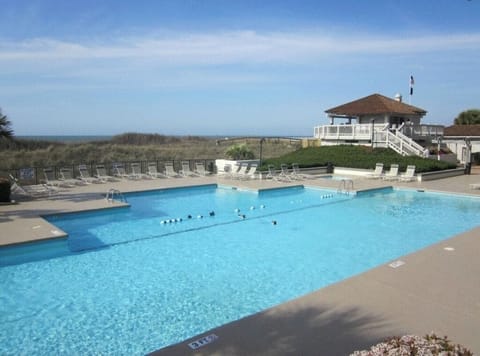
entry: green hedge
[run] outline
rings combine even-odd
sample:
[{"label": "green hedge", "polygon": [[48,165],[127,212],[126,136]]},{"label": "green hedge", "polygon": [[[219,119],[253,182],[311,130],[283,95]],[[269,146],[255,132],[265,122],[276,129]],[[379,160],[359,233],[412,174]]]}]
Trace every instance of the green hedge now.
[{"label": "green hedge", "polygon": [[283,162],[289,165],[293,163],[298,163],[301,168],[325,166],[330,162],[335,166],[364,169],[374,169],[377,162],[384,163],[384,169],[389,169],[390,165],[395,163],[399,165],[399,170],[404,171],[408,165],[416,165],[416,173],[435,171],[456,168],[456,165],[448,162],[429,159],[412,156],[403,156],[390,149],[382,148],[372,148],[364,146],[342,145],[338,146],[329,146],[304,148],[277,158],[267,159],[262,162],[261,170],[266,170],[269,164],[273,165],[278,169]]}]

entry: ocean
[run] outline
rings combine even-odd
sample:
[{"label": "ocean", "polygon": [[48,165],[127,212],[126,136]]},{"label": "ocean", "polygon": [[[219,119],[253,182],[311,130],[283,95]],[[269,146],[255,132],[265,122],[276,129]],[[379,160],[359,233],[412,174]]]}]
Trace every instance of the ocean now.
[{"label": "ocean", "polygon": [[[68,143],[79,143],[86,142],[103,141],[107,141],[111,139],[115,135],[42,135],[32,135],[30,136],[15,136],[15,138],[42,141],[46,141]],[[209,139],[220,139],[225,140],[239,138],[284,138],[299,139],[308,137],[310,136],[270,136],[240,135],[236,136],[232,135],[195,135],[193,136],[203,137]],[[178,137],[185,137],[187,136],[178,135]]]},{"label": "ocean", "polygon": [[57,136],[53,135],[46,135],[42,136],[40,135],[38,136],[15,136],[15,138],[22,139],[34,140],[39,141],[49,141],[54,142],[71,143],[75,142],[76,143],[85,142],[100,141],[109,140],[113,137],[112,135],[108,136],[104,135],[61,135]]}]

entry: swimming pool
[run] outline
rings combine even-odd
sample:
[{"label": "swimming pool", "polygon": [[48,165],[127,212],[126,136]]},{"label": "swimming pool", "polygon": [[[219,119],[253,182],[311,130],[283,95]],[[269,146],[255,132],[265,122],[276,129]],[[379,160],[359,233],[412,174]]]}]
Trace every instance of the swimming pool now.
[{"label": "swimming pool", "polygon": [[[47,259],[37,255],[31,263],[23,256],[16,261],[10,248],[8,263],[0,268],[0,353],[67,354],[143,354],[182,340],[217,326],[300,296],[479,225],[480,199],[404,190],[382,190],[348,196],[327,190],[292,188],[260,192],[234,190],[228,187],[202,187],[129,194],[127,198],[132,207],[109,211],[51,216],[47,219],[68,233],[70,238]],[[7,249],[2,249],[0,256],[4,263]]]}]

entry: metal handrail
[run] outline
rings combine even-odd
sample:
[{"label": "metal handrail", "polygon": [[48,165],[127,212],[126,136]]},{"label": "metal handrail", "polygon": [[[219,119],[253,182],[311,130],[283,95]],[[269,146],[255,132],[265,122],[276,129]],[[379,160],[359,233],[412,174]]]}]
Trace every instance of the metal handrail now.
[{"label": "metal handrail", "polygon": [[106,197],[106,201],[112,203],[115,201],[115,196],[116,196],[118,201],[122,202],[127,203],[127,201],[123,194],[122,194],[120,190],[112,188],[107,192]]},{"label": "metal handrail", "polygon": [[352,179],[342,179],[340,183],[338,190],[337,188],[337,193],[343,194],[347,194],[347,195],[354,190],[354,184]]}]

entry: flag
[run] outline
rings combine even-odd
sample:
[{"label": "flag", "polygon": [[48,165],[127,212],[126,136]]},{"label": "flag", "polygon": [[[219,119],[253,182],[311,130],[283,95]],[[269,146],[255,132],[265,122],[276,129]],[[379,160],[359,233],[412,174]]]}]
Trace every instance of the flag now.
[{"label": "flag", "polygon": [[410,79],[410,95],[413,95],[414,78],[411,74]]}]

